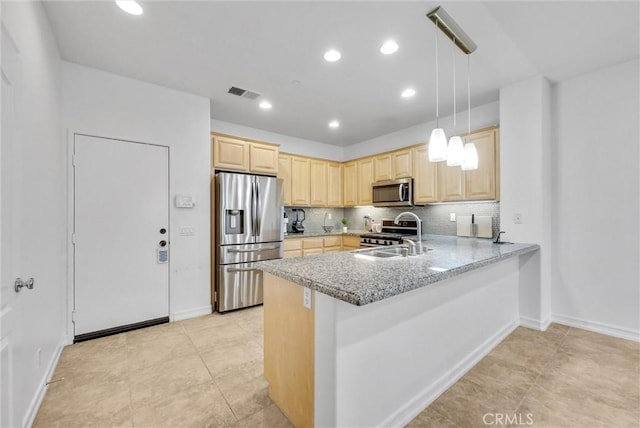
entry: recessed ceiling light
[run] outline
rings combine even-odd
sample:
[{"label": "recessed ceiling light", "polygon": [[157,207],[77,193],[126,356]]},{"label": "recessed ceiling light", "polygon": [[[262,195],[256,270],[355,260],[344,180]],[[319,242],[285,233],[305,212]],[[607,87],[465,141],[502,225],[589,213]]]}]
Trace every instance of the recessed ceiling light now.
[{"label": "recessed ceiling light", "polygon": [[263,109],[267,110],[272,108],[272,104],[268,101],[265,100],[265,101],[260,102],[259,105],[260,108]]},{"label": "recessed ceiling light", "polygon": [[124,11],[132,15],[141,15],[143,12],[141,5],[134,0],[115,0],[117,6]]},{"label": "recessed ceiling light", "polygon": [[330,128],[335,129],[339,127],[340,125],[339,121],[337,120],[332,120],[328,125]]},{"label": "recessed ceiling light", "polygon": [[324,53],[324,59],[329,62],[333,62],[338,61],[341,57],[341,56],[340,52],[334,49],[331,49]]},{"label": "recessed ceiling light", "polygon": [[403,90],[401,94],[402,97],[404,98],[408,98],[413,97],[416,93],[416,91],[412,88],[408,88],[404,90]]},{"label": "recessed ceiling light", "polygon": [[380,49],[380,52],[386,55],[392,54],[396,52],[397,51],[399,47],[397,43],[393,40],[386,40]]}]

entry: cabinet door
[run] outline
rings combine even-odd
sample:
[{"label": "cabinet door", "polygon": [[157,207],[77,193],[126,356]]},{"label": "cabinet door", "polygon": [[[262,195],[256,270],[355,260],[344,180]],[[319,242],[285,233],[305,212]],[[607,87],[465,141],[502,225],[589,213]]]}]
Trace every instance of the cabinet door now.
[{"label": "cabinet door", "polygon": [[263,174],[276,175],[278,172],[278,158],[279,150],[277,145],[256,143],[250,142],[250,171]]},{"label": "cabinet door", "polygon": [[348,250],[359,249],[360,247],[360,238],[359,236],[349,235],[345,235],[341,238],[343,238],[343,248],[346,252]]},{"label": "cabinet door", "polygon": [[343,165],[343,201],[345,207],[350,206],[354,206],[358,204],[358,187],[357,164],[356,162],[348,162]]},{"label": "cabinet door", "polygon": [[213,136],[213,165],[215,169],[248,171],[249,167],[249,143],[243,140],[228,137],[218,136]]},{"label": "cabinet door", "polygon": [[392,154],[384,154],[374,157],[374,182],[391,180],[393,178],[392,165]]},{"label": "cabinet door", "polygon": [[429,162],[428,157],[428,149],[426,144],[413,149],[414,171],[414,183],[413,190],[414,202],[417,204],[435,203],[438,199],[437,188],[437,175],[438,168],[436,163]]},{"label": "cabinet door", "polygon": [[465,200],[496,200],[496,129],[489,130],[471,134],[471,140],[475,144],[478,154],[478,170],[465,171]]},{"label": "cabinet door", "polygon": [[391,153],[391,165],[394,179],[411,177],[413,176],[412,151],[408,149],[402,150]]},{"label": "cabinet door", "polygon": [[283,202],[284,206],[292,206],[292,157],[288,155],[279,154],[278,159],[278,178],[283,179]]},{"label": "cabinet door", "polygon": [[357,162],[358,192],[358,205],[372,205],[372,183],[374,178],[373,165],[373,158],[365,158]]},{"label": "cabinet door", "polygon": [[314,159],[310,159],[310,205],[323,207],[327,206],[327,162],[325,161]]},{"label": "cabinet door", "polygon": [[292,170],[291,174],[292,186],[292,206],[310,206],[310,162],[308,158],[292,157]]},{"label": "cabinet door", "polygon": [[464,200],[465,195],[464,190],[464,176],[463,172],[459,166],[447,166],[445,161],[437,163],[438,175],[438,195],[440,201],[457,201]]},{"label": "cabinet door", "polygon": [[341,164],[329,162],[327,166],[327,205],[330,207],[343,207],[343,168]]}]

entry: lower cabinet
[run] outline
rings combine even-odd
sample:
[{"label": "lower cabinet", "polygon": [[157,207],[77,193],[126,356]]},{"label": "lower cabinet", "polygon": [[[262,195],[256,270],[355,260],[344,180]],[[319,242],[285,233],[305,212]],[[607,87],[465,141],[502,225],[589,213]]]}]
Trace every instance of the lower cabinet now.
[{"label": "lower cabinet", "polygon": [[356,249],[360,249],[360,240],[359,236],[348,236],[332,235],[334,236],[301,238],[288,238],[284,240],[284,258],[307,256],[318,254],[337,252]]}]

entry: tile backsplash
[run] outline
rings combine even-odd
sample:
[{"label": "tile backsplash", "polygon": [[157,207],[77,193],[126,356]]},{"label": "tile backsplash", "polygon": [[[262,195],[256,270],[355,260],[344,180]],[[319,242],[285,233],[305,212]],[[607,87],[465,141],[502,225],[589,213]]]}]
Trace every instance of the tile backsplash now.
[{"label": "tile backsplash", "polygon": [[[327,220],[327,224],[333,224],[335,231],[342,227],[341,221],[343,217],[347,218],[349,230],[362,230],[364,226],[364,216],[368,214],[377,222],[384,218],[392,219],[400,213],[406,211],[412,211],[423,220],[424,233],[444,235],[456,235],[457,223],[450,221],[450,213],[454,213],[458,216],[463,215],[489,216],[493,217],[493,237],[500,231],[500,202],[467,202],[465,203],[456,203],[438,204],[415,207],[385,208],[366,207],[346,208],[304,208],[306,219],[304,223],[305,230],[311,232],[321,232],[323,224],[325,213],[331,213],[331,220]],[[290,224],[296,217],[291,207],[285,207],[285,211],[289,217]]]}]

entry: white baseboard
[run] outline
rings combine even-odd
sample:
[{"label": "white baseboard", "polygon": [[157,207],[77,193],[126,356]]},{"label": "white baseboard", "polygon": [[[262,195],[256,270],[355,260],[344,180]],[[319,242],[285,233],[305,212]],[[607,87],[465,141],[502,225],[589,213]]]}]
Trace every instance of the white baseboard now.
[{"label": "white baseboard", "polygon": [[565,315],[553,314],[553,322],[564,325],[594,332],[624,339],[640,342],[640,331],[598,322],[586,320]]},{"label": "white baseboard", "polygon": [[212,313],[212,305],[208,305],[202,307],[190,309],[182,311],[175,312],[171,314],[170,319],[171,322],[183,320],[200,316],[207,315]]},{"label": "white baseboard", "polygon": [[39,385],[40,385],[30,404],[23,420],[22,427],[32,427],[39,409],[45,396],[48,387],[47,383],[52,377],[61,355],[64,345],[64,340],[61,340],[60,344],[56,348],[53,357],[50,361],[46,371],[44,373]]},{"label": "white baseboard", "polygon": [[503,340],[517,328],[519,324],[517,320],[506,325],[483,343],[464,359],[446,373],[435,382],[427,387],[412,400],[384,420],[379,426],[391,427],[402,426],[406,425],[417,416],[443,393],[454,384],[481,360]]},{"label": "white baseboard", "polygon": [[543,321],[535,319],[529,317],[521,316],[520,319],[520,326],[541,331],[546,331],[549,326],[552,322],[552,317],[548,317],[547,319]]}]

